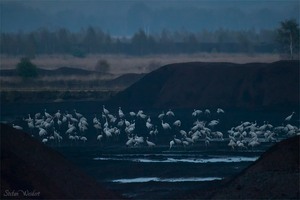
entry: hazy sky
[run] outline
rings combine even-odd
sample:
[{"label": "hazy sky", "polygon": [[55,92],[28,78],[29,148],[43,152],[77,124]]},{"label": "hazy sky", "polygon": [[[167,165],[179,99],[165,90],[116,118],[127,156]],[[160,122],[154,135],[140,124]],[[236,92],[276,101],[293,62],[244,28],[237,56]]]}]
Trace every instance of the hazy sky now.
[{"label": "hazy sky", "polygon": [[299,21],[299,0],[251,0],[247,1],[243,0],[211,0],[207,1],[201,0],[1,0],[1,32],[20,31],[18,30],[27,31],[35,30],[42,27],[52,29],[64,27],[74,31],[91,26],[97,27],[114,35],[129,35],[141,28],[146,29],[151,32],[159,32],[163,29],[192,31],[211,30],[220,28],[233,29],[254,29],[273,28],[278,26],[279,22],[286,19],[294,18]]}]

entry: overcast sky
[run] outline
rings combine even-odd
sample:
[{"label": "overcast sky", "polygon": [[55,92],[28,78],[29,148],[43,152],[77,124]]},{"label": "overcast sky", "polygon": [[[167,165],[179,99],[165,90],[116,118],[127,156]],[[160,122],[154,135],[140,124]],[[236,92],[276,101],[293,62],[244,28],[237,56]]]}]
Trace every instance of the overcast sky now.
[{"label": "overcast sky", "polygon": [[55,29],[63,27],[75,31],[91,26],[99,28],[114,35],[130,35],[141,28],[151,32],[159,32],[163,29],[192,31],[213,30],[220,28],[231,29],[268,29],[275,28],[283,20],[294,18],[299,21],[299,0],[251,0],[247,1],[243,0],[211,0],[207,1],[201,0],[103,0],[1,0],[1,32],[22,31],[31,31],[42,27],[50,29]]}]

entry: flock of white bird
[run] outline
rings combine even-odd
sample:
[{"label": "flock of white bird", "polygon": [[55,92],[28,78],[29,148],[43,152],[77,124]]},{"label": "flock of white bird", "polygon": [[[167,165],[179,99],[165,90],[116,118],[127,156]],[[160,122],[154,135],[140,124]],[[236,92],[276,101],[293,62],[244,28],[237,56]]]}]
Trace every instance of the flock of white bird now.
[{"label": "flock of white bird", "polygon": [[[218,130],[218,126],[222,122],[218,119],[210,119],[211,113],[210,109],[200,110],[195,109],[192,113],[193,122],[189,128],[184,130],[181,120],[177,118],[173,111],[170,109],[166,112],[162,111],[159,115],[154,117],[146,114],[141,110],[134,112],[124,113],[120,106],[118,112],[114,114],[103,105],[99,115],[95,114],[92,122],[88,122],[88,119],[74,109],[72,113],[58,111],[53,114],[49,114],[46,109],[40,113],[36,113],[33,117],[28,113],[28,117],[23,119],[28,125],[24,128],[20,125],[12,125],[15,129],[24,130],[31,134],[33,137],[37,137],[44,143],[55,144],[59,144],[66,141],[72,144],[83,144],[90,140],[96,140],[101,144],[122,144],[128,147],[138,147],[147,146],[151,148],[155,147],[160,136],[169,137],[169,144],[165,144],[170,149],[177,147],[185,147],[194,145],[203,142],[206,147],[213,141],[217,142],[219,141],[228,142],[229,148],[236,149],[242,149],[253,148],[263,142],[275,142],[282,138],[290,137],[296,135],[300,135],[299,127],[290,124],[291,119],[293,118],[294,112],[283,120],[282,126],[274,126],[267,122],[260,125],[256,122],[243,122],[227,131],[225,134]],[[214,116],[221,116],[225,115],[225,111],[218,107]]]}]

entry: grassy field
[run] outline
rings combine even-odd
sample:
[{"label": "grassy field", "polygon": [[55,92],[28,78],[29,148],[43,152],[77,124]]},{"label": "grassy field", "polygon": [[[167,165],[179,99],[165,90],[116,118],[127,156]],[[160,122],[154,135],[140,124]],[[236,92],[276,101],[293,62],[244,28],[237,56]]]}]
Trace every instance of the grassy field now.
[{"label": "grassy field", "polygon": [[[89,55],[84,58],[79,58],[68,55],[39,55],[31,60],[37,67],[45,69],[57,69],[61,67],[66,67],[77,68],[94,71],[96,65],[99,60],[106,60],[110,67],[109,73],[100,76],[95,74],[85,75],[60,75],[50,76],[44,75],[30,80],[25,80],[17,76],[0,76],[0,84],[1,100],[9,102],[22,101],[33,101],[37,99],[48,101],[59,99],[105,99],[109,98],[108,91],[115,93],[125,89],[133,83],[141,78],[143,74],[148,73],[164,65],[173,63],[186,62],[229,62],[238,63],[261,62],[272,62],[280,60],[280,56],[276,54],[256,54],[252,55],[240,54],[224,54],[216,53],[212,54],[206,53],[197,54],[163,55],[134,56],[120,55]],[[0,69],[14,69],[22,56],[9,56],[1,55]],[[128,76],[121,81],[115,81],[118,77],[131,73],[142,74],[138,77]],[[87,95],[79,91],[88,91],[96,93],[92,95]],[[72,97],[69,97],[70,93],[73,93]],[[45,95],[45,91],[47,93],[52,95]]]},{"label": "grassy field", "polygon": [[[147,73],[161,66],[168,64],[182,62],[190,62],[194,61],[205,62],[229,62],[238,63],[261,62],[273,62],[281,59],[278,54],[256,54],[252,55],[242,54],[234,54],[212,53],[202,53],[200,54],[190,54],[168,55],[158,55],[138,56],[116,55],[105,55],[97,54],[89,55],[84,58],[77,58],[70,55],[39,55],[32,59],[32,62],[41,68],[48,69],[55,69],[61,67],[70,67],[86,69],[90,70],[94,70],[97,62],[99,59],[105,60],[109,63],[110,67],[110,73],[117,75],[120,75],[128,73]],[[10,69],[14,68],[19,61],[22,56],[16,57],[1,55],[1,69]]]}]

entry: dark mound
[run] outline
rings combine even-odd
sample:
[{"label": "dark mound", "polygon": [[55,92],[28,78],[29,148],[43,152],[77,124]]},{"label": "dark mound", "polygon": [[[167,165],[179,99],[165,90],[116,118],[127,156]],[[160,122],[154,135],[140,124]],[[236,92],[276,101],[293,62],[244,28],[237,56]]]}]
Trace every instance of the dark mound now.
[{"label": "dark mound", "polygon": [[61,155],[48,147],[44,146],[36,140],[25,133],[12,128],[6,125],[1,124],[1,199],[13,198],[18,199],[31,198],[42,199],[118,199],[121,197],[105,189],[101,186],[93,179],[75,167]]},{"label": "dark mound", "polygon": [[299,171],[300,167],[299,158],[299,152],[300,136],[295,136],[297,137],[290,138],[274,145],[267,151],[254,163],[230,181],[224,181],[222,188],[211,191],[199,191],[187,193],[183,198],[186,199],[256,199],[300,199],[300,176]]},{"label": "dark mound", "polygon": [[215,107],[232,108],[241,108],[254,109],[269,107],[274,107],[282,109],[289,107],[299,108],[299,61],[280,61],[268,64],[264,63],[235,64],[231,63],[203,63],[199,62],[185,63],[180,63],[167,65],[147,75],[127,89],[119,93],[113,98],[111,102],[116,105],[130,105],[133,107],[141,107],[164,108],[168,107],[177,108]]},{"label": "dark mound", "polygon": [[127,73],[129,74],[125,74],[118,77],[112,80],[108,81],[107,82],[108,85],[119,86],[119,87],[123,86],[127,86],[126,87],[131,85],[142,78],[142,77],[146,75],[144,74],[139,74],[131,73]]}]

